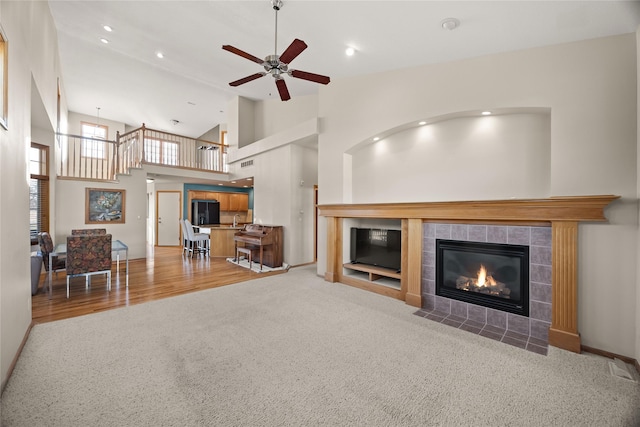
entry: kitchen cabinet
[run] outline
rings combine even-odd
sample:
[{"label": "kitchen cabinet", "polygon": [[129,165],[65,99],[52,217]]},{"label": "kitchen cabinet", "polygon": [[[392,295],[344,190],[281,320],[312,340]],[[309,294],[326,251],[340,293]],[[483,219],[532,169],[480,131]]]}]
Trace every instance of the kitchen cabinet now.
[{"label": "kitchen cabinet", "polygon": [[219,201],[220,205],[220,210],[223,211],[229,211],[230,209],[230,200],[229,193],[216,193],[217,195],[217,200]]},{"label": "kitchen cabinet", "polygon": [[229,203],[229,211],[237,212],[244,211],[248,211],[248,195],[240,193],[231,193]]}]

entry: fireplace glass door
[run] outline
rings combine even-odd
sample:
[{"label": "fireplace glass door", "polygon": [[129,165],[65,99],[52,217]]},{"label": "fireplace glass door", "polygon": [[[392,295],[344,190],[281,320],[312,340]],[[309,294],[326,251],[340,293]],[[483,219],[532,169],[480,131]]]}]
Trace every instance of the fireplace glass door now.
[{"label": "fireplace glass door", "polygon": [[437,239],[436,244],[436,295],[463,301],[525,316],[529,314],[529,246],[460,241]]}]

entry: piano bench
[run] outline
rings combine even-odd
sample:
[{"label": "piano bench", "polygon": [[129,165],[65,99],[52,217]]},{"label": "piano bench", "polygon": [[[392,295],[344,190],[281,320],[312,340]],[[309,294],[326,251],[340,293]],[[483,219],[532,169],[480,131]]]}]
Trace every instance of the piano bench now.
[{"label": "piano bench", "polygon": [[236,261],[239,265],[240,259],[240,253],[241,253],[245,254],[245,258],[247,258],[249,262],[250,267],[249,267],[251,270],[252,266],[252,252],[251,248],[241,247],[237,247],[236,250]]}]

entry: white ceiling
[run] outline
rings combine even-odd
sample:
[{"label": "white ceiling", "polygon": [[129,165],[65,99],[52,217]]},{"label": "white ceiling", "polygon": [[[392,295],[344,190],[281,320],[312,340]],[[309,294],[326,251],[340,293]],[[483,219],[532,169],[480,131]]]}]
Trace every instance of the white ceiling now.
[{"label": "white ceiling", "polygon": [[[50,0],[50,8],[57,27],[64,87],[70,111],[96,116],[96,107],[100,107],[100,117],[137,127],[144,123],[151,128],[197,137],[226,120],[227,101],[238,95],[254,99],[279,99],[273,79],[267,76],[236,88],[230,87],[229,82],[263,70],[260,65],[223,50],[222,45],[229,44],[261,58],[274,53],[275,13],[269,0],[241,1],[76,1]],[[334,80],[346,77],[533,47],[634,32],[640,23],[640,1],[324,1],[284,0],[284,6],[278,14],[278,55],[297,37],[310,46],[291,63],[291,68],[327,75]],[[292,98],[317,92],[318,84],[286,76]],[[460,27],[451,32],[441,27],[441,20],[455,16],[460,22]],[[348,45],[358,51],[350,58],[343,53]],[[102,29],[105,24],[114,28],[111,34]],[[164,52],[165,59],[155,57],[157,51]],[[103,36],[109,40],[109,45],[99,41]]]}]

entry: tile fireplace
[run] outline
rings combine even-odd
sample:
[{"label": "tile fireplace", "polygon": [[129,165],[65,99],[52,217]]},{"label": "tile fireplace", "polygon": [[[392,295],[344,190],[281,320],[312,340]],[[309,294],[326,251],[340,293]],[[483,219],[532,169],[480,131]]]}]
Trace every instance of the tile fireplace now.
[{"label": "tile fireplace", "polygon": [[[537,345],[546,345],[551,318],[552,289],[551,284],[551,227],[508,226],[468,224],[424,223],[423,230],[422,308],[424,314],[433,312],[441,317],[452,316],[461,323],[469,320],[476,328],[486,325],[494,330],[517,334],[522,340],[535,339]],[[478,281],[489,281],[486,276],[491,276],[494,285],[478,286]],[[480,278],[481,265],[484,269],[485,279]]]},{"label": "tile fireplace", "polygon": [[[589,195],[585,196],[559,196],[537,199],[522,199],[397,203],[331,204],[318,205],[319,215],[325,218],[327,250],[324,278],[330,282],[339,282],[396,298],[416,307],[448,308],[451,313],[464,312],[467,316],[484,319],[490,325],[497,323],[510,326],[504,337],[514,329],[528,330],[531,334],[547,336],[549,345],[578,353],[582,350],[578,322],[578,227],[581,222],[607,222],[604,208],[621,197],[616,195]],[[435,253],[435,223],[441,223],[450,233],[446,236],[436,236],[443,239],[488,242],[521,244],[530,246],[530,312],[528,317],[450,299],[435,295],[435,257],[425,257],[426,252]],[[369,281],[354,281],[344,274],[344,221],[354,218],[400,219],[402,226],[402,267],[400,276],[401,288],[392,292],[385,286],[377,286]],[[425,237],[426,225],[433,226],[434,237]],[[538,245],[541,229],[547,243]]]},{"label": "tile fireplace", "polygon": [[529,246],[440,239],[436,239],[436,270],[435,295],[518,314],[529,317]]}]

